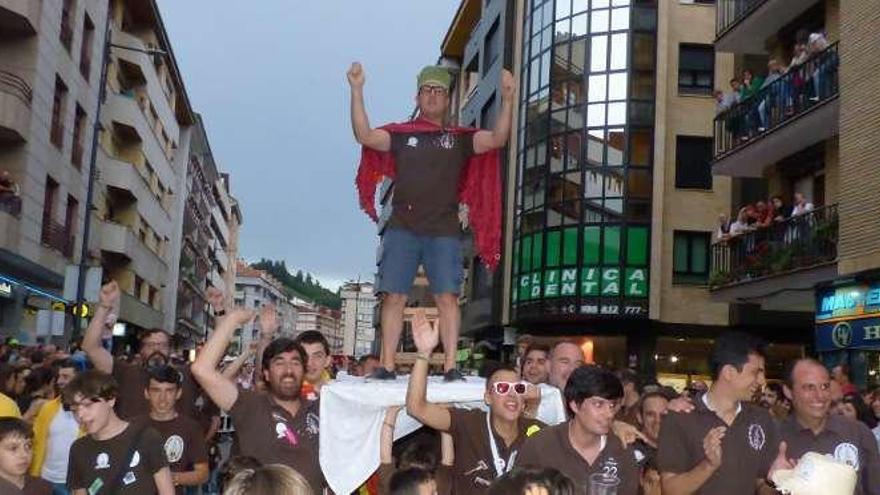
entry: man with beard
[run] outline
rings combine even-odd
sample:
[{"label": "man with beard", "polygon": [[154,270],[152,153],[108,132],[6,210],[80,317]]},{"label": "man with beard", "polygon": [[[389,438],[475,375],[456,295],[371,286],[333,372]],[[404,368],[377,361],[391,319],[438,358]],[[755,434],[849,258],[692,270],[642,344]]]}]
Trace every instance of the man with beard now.
[{"label": "man with beard", "polygon": [[174,487],[159,435],[152,427],[127,422],[118,417],[114,410],[118,389],[117,383],[110,375],[97,370],[90,370],[77,375],[64,390],[64,400],[70,407],[86,435],[75,441],[71,448],[67,483],[67,487],[75,495],[97,494],[154,495],[175,495]]},{"label": "man with beard", "polygon": [[[170,336],[166,331],[156,328],[148,330],[140,335],[140,347],[136,358],[139,358],[140,364],[129,363],[122,359],[114,359],[110,352],[102,346],[102,336],[105,326],[112,326],[118,316],[112,313],[118,306],[120,295],[120,288],[114,280],[102,287],[95,313],[83,337],[83,349],[97,370],[111,374],[120,386],[119,395],[116,401],[116,411],[121,419],[129,419],[142,414],[149,410],[149,404],[143,392],[149,385],[148,367],[170,364]],[[178,411],[186,416],[197,419],[202,416],[196,404],[199,393],[187,366],[180,370],[183,375],[181,399],[178,403]]]},{"label": "man with beard", "polygon": [[805,357],[792,363],[787,372],[784,393],[792,402],[792,414],[780,424],[781,443],[777,460],[771,469],[771,473],[777,469],[792,469],[797,460],[807,452],[815,452],[832,456],[838,461],[849,465],[856,469],[858,476],[855,495],[880,495],[880,456],[875,438],[865,424],[836,415],[829,415],[832,400],[830,389],[831,379],[827,370],[819,361]]},{"label": "man with beard", "polygon": [[533,343],[527,347],[523,354],[522,369],[522,378],[529,383],[533,385],[537,385],[549,382],[549,364],[548,359],[550,352],[548,345]]},{"label": "man with beard", "polygon": [[67,493],[66,484],[70,447],[81,434],[80,429],[73,414],[62,400],[62,390],[76,376],[78,368],[72,360],[66,359],[53,363],[55,378],[55,398],[44,403],[36,415],[34,422],[33,456],[30,467],[30,474],[35,477],[40,477],[52,484],[56,493]]},{"label": "man with beard", "polygon": [[452,493],[463,495],[487,493],[493,480],[512,470],[517,460],[518,451],[524,439],[539,430],[544,423],[523,417],[524,397],[532,385],[520,381],[515,369],[501,366],[487,377],[484,399],[489,411],[450,408],[428,402],[426,398],[428,366],[430,355],[439,342],[439,330],[427,320],[423,311],[418,311],[413,322],[413,337],[418,353],[410,376],[406,399],[407,412],[422,423],[436,430],[449,433],[453,441],[454,451]]},{"label": "man with beard", "polygon": [[666,415],[669,403],[669,397],[660,391],[652,391],[642,395],[638,405],[636,415],[643,437],[636,441],[633,446],[637,461],[641,467],[641,484],[642,492],[646,495],[652,495],[659,494],[661,490],[660,483],[660,475],[657,468],[656,459],[660,427],[662,420]]},{"label": "man with beard", "polygon": [[175,406],[181,395],[181,387],[182,375],[171,366],[160,366],[149,369],[149,385],[144,392],[150,404],[149,414],[136,420],[154,428],[161,436],[165,454],[171,471],[172,479],[178,495],[184,495],[187,487],[197,487],[208,480],[209,474],[208,453],[206,447],[201,425],[193,419],[181,415],[175,410]]},{"label": "man with beard", "polygon": [[636,495],[639,484],[638,471],[634,451],[626,446],[612,433],[612,425],[623,395],[623,389],[619,380],[612,372],[594,365],[582,365],[573,371],[567,379],[564,394],[566,406],[570,411],[571,420],[548,428],[525,441],[518,463],[523,466],[554,467],[574,481],[577,495],[591,494],[590,481],[591,477],[604,475],[618,479],[619,484],[615,493],[622,495]]},{"label": "man with beard", "polygon": [[278,338],[267,345],[262,353],[260,370],[267,387],[265,392],[241,390],[230,380],[224,377],[217,367],[235,331],[253,319],[255,313],[238,307],[228,313],[218,324],[192,366],[192,373],[213,401],[233,418],[240,455],[253,457],[263,464],[281,463],[292,467],[306,478],[315,493],[321,493],[324,482],[318,459],[319,419],[318,401],[305,401],[300,397],[306,354],[301,346],[289,338]]}]

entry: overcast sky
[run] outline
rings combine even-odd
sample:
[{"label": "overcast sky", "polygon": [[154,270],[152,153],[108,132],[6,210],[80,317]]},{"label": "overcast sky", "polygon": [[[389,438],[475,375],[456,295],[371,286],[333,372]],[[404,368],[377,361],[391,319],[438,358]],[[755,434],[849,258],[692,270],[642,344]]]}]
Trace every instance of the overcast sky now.
[{"label": "overcast sky", "polygon": [[231,174],[232,191],[242,204],[244,223],[239,245],[241,255],[250,262],[263,257],[286,260],[289,268],[308,270],[332,288],[347,279],[373,280],[377,239],[373,223],[358,209],[353,180],[360,152],[350,132],[348,86],[344,74],[352,60],[360,61],[365,65],[367,110],[373,125],[406,119],[414,104],[415,76],[422,66],[436,62],[440,45],[460,1],[456,0],[159,0],[160,9],[194,109],[204,117],[213,153],[220,169]]}]

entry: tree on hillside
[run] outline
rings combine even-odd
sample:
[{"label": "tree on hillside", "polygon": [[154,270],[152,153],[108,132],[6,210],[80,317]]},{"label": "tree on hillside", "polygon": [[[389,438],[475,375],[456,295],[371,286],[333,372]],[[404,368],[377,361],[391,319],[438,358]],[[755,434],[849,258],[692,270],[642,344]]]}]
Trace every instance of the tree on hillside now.
[{"label": "tree on hillside", "polygon": [[284,260],[278,261],[263,258],[258,262],[250,265],[254,268],[265,271],[280,281],[287,291],[289,296],[297,296],[334,309],[341,309],[341,299],[339,294],[325,288],[309,273],[304,274],[302,270],[297,270],[295,276],[290,273]]}]

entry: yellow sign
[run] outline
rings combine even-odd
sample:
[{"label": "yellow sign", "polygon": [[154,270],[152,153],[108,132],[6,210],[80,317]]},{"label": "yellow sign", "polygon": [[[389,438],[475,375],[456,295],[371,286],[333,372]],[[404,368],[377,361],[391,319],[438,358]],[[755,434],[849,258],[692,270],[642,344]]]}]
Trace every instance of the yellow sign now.
[{"label": "yellow sign", "polygon": [[87,318],[91,312],[88,304],[84,303],[76,304],[70,307],[71,313],[72,314],[81,318]]},{"label": "yellow sign", "polygon": [[64,302],[53,302],[51,307],[53,312],[54,311],[66,311],[67,307]]}]

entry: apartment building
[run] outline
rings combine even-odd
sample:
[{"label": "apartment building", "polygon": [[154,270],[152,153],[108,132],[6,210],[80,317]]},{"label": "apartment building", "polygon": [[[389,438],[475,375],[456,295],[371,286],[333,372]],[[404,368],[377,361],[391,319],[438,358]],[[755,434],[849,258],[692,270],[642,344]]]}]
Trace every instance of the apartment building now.
[{"label": "apartment building", "polygon": [[63,336],[65,323],[63,290],[66,267],[79,263],[81,247],[94,117],[97,111],[102,51],[106,29],[108,2],[97,0],[61,0],[53,2],[2,0],[0,4],[0,107],[0,335],[16,337],[24,342]]},{"label": "apartment building", "polygon": [[[785,310],[797,314],[805,337],[827,365],[848,364],[855,382],[861,386],[880,384],[880,241],[875,233],[878,215],[876,192],[880,186],[880,169],[875,165],[880,127],[875,94],[880,87],[874,50],[880,17],[871,3],[828,0],[794,2],[774,0],[755,1],[725,0],[718,3],[715,50],[733,56],[735,73],[749,70],[764,77],[776,62],[786,69],[752,97],[744,99],[714,118],[713,172],[751,185],[741,190],[739,205],[773,196],[781,197],[786,213],[779,222],[713,246],[711,297],[717,300]],[[805,199],[794,212],[788,212],[797,193]]]}]

